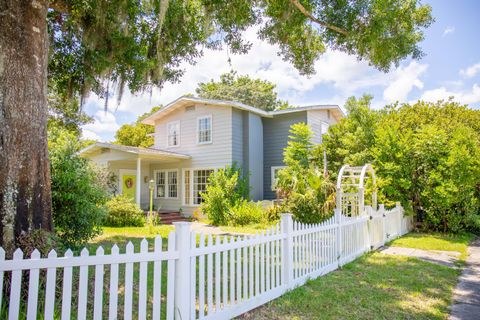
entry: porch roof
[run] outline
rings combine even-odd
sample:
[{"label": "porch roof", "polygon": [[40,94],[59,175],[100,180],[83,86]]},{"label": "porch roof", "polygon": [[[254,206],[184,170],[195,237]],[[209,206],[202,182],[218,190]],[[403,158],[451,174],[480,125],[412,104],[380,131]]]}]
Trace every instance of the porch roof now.
[{"label": "porch roof", "polygon": [[191,156],[184,154],[169,151],[155,148],[135,147],[101,142],[97,142],[79,151],[79,154],[83,156],[87,156],[98,151],[105,149],[109,149],[116,150],[132,154],[135,154],[142,158],[167,159],[190,159]]}]

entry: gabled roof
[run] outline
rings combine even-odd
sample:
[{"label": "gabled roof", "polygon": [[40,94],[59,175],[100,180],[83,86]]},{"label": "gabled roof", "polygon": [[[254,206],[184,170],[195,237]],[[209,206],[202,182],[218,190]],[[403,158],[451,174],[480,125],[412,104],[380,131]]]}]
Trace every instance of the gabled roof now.
[{"label": "gabled roof", "polygon": [[240,102],[224,100],[208,99],[187,96],[183,96],[171,102],[164,107],[142,120],[142,123],[150,125],[155,125],[155,121],[167,115],[171,112],[181,107],[196,104],[203,104],[213,106],[227,106],[236,108],[242,110],[248,111],[263,117],[271,118],[278,115],[311,110],[333,110],[340,117],[345,117],[345,112],[337,105],[315,105],[272,111],[267,111],[241,103]]},{"label": "gabled roof", "polygon": [[186,159],[192,158],[188,155],[178,153],[159,149],[153,148],[136,147],[114,144],[102,142],[97,142],[79,151],[79,155],[87,155],[96,151],[103,149],[111,149],[139,155],[165,158]]}]

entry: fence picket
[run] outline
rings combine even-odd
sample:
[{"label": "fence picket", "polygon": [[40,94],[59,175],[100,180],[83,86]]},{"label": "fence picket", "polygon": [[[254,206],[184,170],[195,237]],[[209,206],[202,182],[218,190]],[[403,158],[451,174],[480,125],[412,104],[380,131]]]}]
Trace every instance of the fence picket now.
[{"label": "fence picket", "polygon": [[[233,249],[229,250],[230,266],[230,304],[232,307],[235,303],[235,256],[235,252]],[[230,245],[232,246],[234,242],[234,236],[230,237]]]},{"label": "fence picket", "polygon": [[[169,320],[174,319],[174,300],[175,290],[174,286],[175,282],[175,259],[169,259],[167,263],[167,290],[166,295],[167,293],[166,300],[166,319]],[[171,231],[168,236],[168,253],[172,254],[175,252],[176,248],[175,232]]]},{"label": "fence picket", "polygon": [[[86,319],[87,307],[87,303],[88,281],[88,266],[80,266],[79,284],[78,299],[78,304],[77,319]],[[90,255],[88,251],[85,247],[80,254],[81,257],[86,257]]]},{"label": "fence picket", "polygon": [[[199,258],[199,288],[198,286],[199,294],[199,317],[200,319],[204,317],[205,313],[205,257],[206,256],[202,255]],[[200,249],[204,248],[205,246],[205,236],[202,232],[200,235],[200,241],[199,245]]]},{"label": "fence picket", "polygon": [[[161,311],[161,291],[162,269],[162,263],[161,258],[157,257],[153,264],[153,290],[152,313],[152,319],[160,319]],[[162,252],[162,239],[160,236],[156,236],[154,242],[154,251],[158,256]]]},{"label": "fence picket", "polygon": [[259,270],[260,264],[259,265],[260,258],[260,249],[259,240],[259,236],[258,232],[255,236],[255,284],[255,296],[258,296],[260,293],[260,268]]},{"label": "fence picket", "polygon": [[[117,319],[117,314],[118,306],[117,308],[118,298],[118,278],[119,264],[111,264],[110,269],[110,287],[109,291],[110,295],[109,300],[109,320],[113,320]],[[111,255],[114,257],[119,255],[119,248],[115,243],[111,250]]]},{"label": "fence picket", "polygon": [[[237,302],[238,304],[241,300],[241,285],[242,287],[241,278],[241,248],[237,248],[239,249],[236,249],[236,296]],[[237,242],[239,242],[241,241],[240,237],[237,237]]]},{"label": "fence picket", "polygon": [[265,287],[266,291],[270,290],[270,256],[271,258],[270,249],[270,231],[271,230],[267,229],[266,234],[267,242],[265,246],[266,254],[265,259],[266,277],[265,281],[266,279]]},{"label": "fence picket", "polygon": [[[222,286],[223,306],[224,310],[227,307],[228,303],[228,254],[226,250],[225,249],[222,253],[222,274],[223,272],[222,279]],[[223,244],[224,246],[228,245],[228,237],[225,236],[223,239]]]},{"label": "fence picket", "polygon": [[[94,319],[98,320],[102,319],[103,307],[103,301],[104,269],[104,265],[100,264],[95,267],[95,283],[94,294],[95,298],[94,303]],[[99,246],[96,251],[96,256],[104,256],[104,250],[102,246]]]},{"label": "fence picket", "polygon": [[[255,283],[254,274],[254,246],[252,245],[253,246],[249,246],[249,298],[252,299],[254,295],[254,281]],[[249,238],[254,240],[253,236]]]},{"label": "fence picket", "polygon": [[[213,257],[211,252],[207,256],[207,302],[208,310],[206,314],[211,315],[213,308]],[[208,236],[208,247],[212,247],[213,245],[213,241],[212,236],[210,233]]]},{"label": "fence picket", "polygon": [[[221,253],[222,252],[218,251],[215,254],[215,312],[218,312],[220,309],[221,301],[220,303],[221,298],[221,294],[220,290],[221,286],[221,274],[220,263]],[[218,249],[219,248],[221,244],[220,237],[216,235],[215,240],[215,245]]]},{"label": "fence picket", "polygon": [[[125,275],[124,298],[124,320],[132,320],[133,296],[133,263],[130,262],[125,264]],[[134,248],[133,243],[129,241],[126,247],[126,254],[129,255],[134,253]]]},{"label": "fence picket", "polygon": [[[138,308],[138,319],[146,319],[147,315],[146,313],[147,307],[147,294],[148,262],[140,262],[139,271],[139,277]],[[140,253],[148,253],[148,242],[145,238],[141,241],[140,248]]]},{"label": "fence picket", "polygon": [[245,246],[243,248],[243,271],[242,275],[243,281],[243,298],[244,300],[248,300],[248,254],[248,248],[249,247]]},{"label": "fence picket", "polygon": [[[4,274],[4,270],[0,271],[0,314],[1,316],[4,309],[3,306],[3,288]],[[5,251],[4,249],[0,247],[0,263],[4,262],[5,258]],[[5,316],[4,314],[3,316]]]},{"label": "fence picket", "polygon": [[[45,292],[45,302],[44,319],[48,320],[53,318],[54,314],[56,287],[56,267],[52,267],[47,269],[46,289]],[[48,259],[54,260],[57,258],[57,254],[55,250],[51,250],[48,255]]]},{"label": "fence picket", "polygon": [[[39,286],[39,269],[31,269],[29,273],[28,301],[27,306],[28,306],[27,313],[27,320],[33,320],[37,319],[38,292]],[[40,259],[42,254],[36,249],[31,253],[31,259]]]},{"label": "fence picket", "polygon": [[[9,306],[9,320],[14,320],[18,319],[19,315],[20,305],[21,283],[22,279],[22,270],[17,270],[12,272],[11,283]],[[22,250],[18,248],[15,251],[13,255],[13,260],[23,260],[23,254]]]}]

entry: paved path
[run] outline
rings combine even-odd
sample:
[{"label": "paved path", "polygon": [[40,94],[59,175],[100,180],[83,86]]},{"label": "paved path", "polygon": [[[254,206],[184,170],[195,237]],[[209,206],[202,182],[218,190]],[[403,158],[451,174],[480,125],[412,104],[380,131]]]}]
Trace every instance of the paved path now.
[{"label": "paved path", "polygon": [[429,251],[419,249],[398,247],[391,246],[381,249],[381,252],[385,254],[398,255],[413,257],[426,261],[450,267],[456,267],[455,261],[456,262],[460,254],[459,252],[450,251],[428,250]]},{"label": "paved path", "polygon": [[215,235],[248,235],[245,233],[238,233],[226,232],[215,226],[209,225],[205,223],[194,221],[192,224],[191,230],[193,230],[198,233],[210,234]]},{"label": "paved path", "polygon": [[469,255],[467,258],[467,266],[463,271],[459,279],[459,282],[454,292],[454,303],[451,307],[451,314],[449,318],[451,320],[468,320],[473,319],[477,320],[480,319],[480,237],[469,246]]}]

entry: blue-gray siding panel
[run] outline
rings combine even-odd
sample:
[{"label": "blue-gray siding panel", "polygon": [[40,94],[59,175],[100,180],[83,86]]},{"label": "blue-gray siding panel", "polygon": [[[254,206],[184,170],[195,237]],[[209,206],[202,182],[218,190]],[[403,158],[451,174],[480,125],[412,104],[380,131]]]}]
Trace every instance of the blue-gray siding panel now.
[{"label": "blue-gray siding panel", "polygon": [[283,166],[283,152],[288,142],[289,132],[291,125],[301,122],[307,123],[307,111],[303,112],[299,112],[276,116],[273,118],[263,118],[264,156],[264,167],[263,169],[264,179],[263,183],[264,187],[264,199],[275,199],[276,197],[275,193],[271,189],[271,166]]}]

